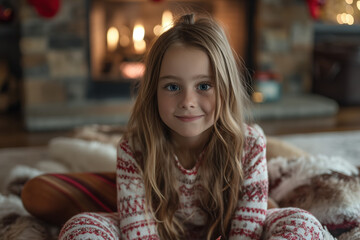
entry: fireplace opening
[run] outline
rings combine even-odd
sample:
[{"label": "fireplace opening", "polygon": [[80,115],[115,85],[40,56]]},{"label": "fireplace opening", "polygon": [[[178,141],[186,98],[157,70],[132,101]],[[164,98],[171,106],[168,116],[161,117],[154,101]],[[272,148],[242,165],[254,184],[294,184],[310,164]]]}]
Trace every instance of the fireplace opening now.
[{"label": "fireplace opening", "polygon": [[152,41],[164,31],[171,26],[174,17],[188,11],[209,13],[223,24],[229,36],[230,43],[237,54],[250,62],[245,55],[252,56],[248,26],[249,22],[247,16],[254,13],[248,11],[251,4],[244,0],[204,0],[160,1],[138,0],[134,1],[124,0],[93,0],[88,2],[89,63],[90,77],[87,89],[87,97],[96,99],[111,98],[131,98],[135,84],[143,77],[144,67],[142,60]]}]

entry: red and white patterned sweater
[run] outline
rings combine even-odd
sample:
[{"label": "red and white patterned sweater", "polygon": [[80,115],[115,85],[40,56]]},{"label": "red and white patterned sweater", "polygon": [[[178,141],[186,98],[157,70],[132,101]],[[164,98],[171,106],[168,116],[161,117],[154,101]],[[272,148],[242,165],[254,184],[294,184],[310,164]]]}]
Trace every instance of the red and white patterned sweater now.
[{"label": "red and white patterned sweater", "polygon": [[[263,224],[265,220],[267,206],[268,184],[267,168],[265,154],[266,146],[263,134],[255,129],[248,126],[246,128],[246,142],[242,161],[244,172],[243,193],[239,199],[238,204],[231,223],[231,229],[229,235],[229,239],[260,239]],[[147,220],[144,207],[145,201],[145,191],[142,177],[138,170],[131,147],[128,141],[124,140],[120,144],[118,148],[117,171],[117,185],[118,211],[120,219],[120,229],[121,239],[160,239],[156,229],[156,222],[152,219]],[[186,219],[190,223],[189,227],[196,229],[200,229],[206,222],[205,215],[199,206],[198,198],[201,193],[201,188],[199,183],[198,168],[201,167],[201,162],[206,160],[202,159],[193,169],[189,170],[184,169],[178,161],[174,159],[176,166],[177,178],[179,189],[179,208],[176,212],[177,218]],[[198,237],[203,239],[204,233],[200,231]],[[198,238],[195,236],[190,239]]]}]

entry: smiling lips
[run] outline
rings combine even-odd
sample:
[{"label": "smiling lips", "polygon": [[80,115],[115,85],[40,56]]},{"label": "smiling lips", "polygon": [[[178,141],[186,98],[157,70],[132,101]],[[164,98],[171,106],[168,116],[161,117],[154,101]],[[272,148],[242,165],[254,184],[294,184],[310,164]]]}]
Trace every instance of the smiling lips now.
[{"label": "smiling lips", "polygon": [[175,117],[184,122],[191,122],[201,118],[203,115],[198,115],[200,116],[177,116]]}]

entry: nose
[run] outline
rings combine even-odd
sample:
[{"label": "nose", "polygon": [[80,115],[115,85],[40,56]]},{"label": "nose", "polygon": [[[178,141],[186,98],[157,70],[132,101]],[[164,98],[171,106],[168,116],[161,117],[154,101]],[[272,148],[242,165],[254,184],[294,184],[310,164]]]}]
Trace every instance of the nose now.
[{"label": "nose", "polygon": [[197,99],[196,94],[196,92],[191,89],[187,89],[182,92],[181,97],[179,104],[179,107],[182,108],[187,109],[191,108],[195,108],[196,106]]}]

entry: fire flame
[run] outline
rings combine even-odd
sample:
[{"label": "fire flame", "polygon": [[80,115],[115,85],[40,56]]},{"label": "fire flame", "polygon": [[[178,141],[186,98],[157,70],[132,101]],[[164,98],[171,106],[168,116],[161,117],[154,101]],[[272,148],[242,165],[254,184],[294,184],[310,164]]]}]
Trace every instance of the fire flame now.
[{"label": "fire flame", "polygon": [[143,25],[141,24],[136,24],[133,31],[133,36],[134,48],[136,53],[141,54],[145,52],[146,48],[146,43],[144,39],[145,33],[145,29]]},{"label": "fire flame", "polygon": [[162,27],[164,33],[166,31],[173,26],[173,16],[171,12],[172,11],[166,10],[165,10],[162,15]]},{"label": "fire flame", "polygon": [[119,34],[118,30],[114,27],[110,27],[107,32],[107,46],[109,51],[114,51],[116,50],[119,39]]}]

